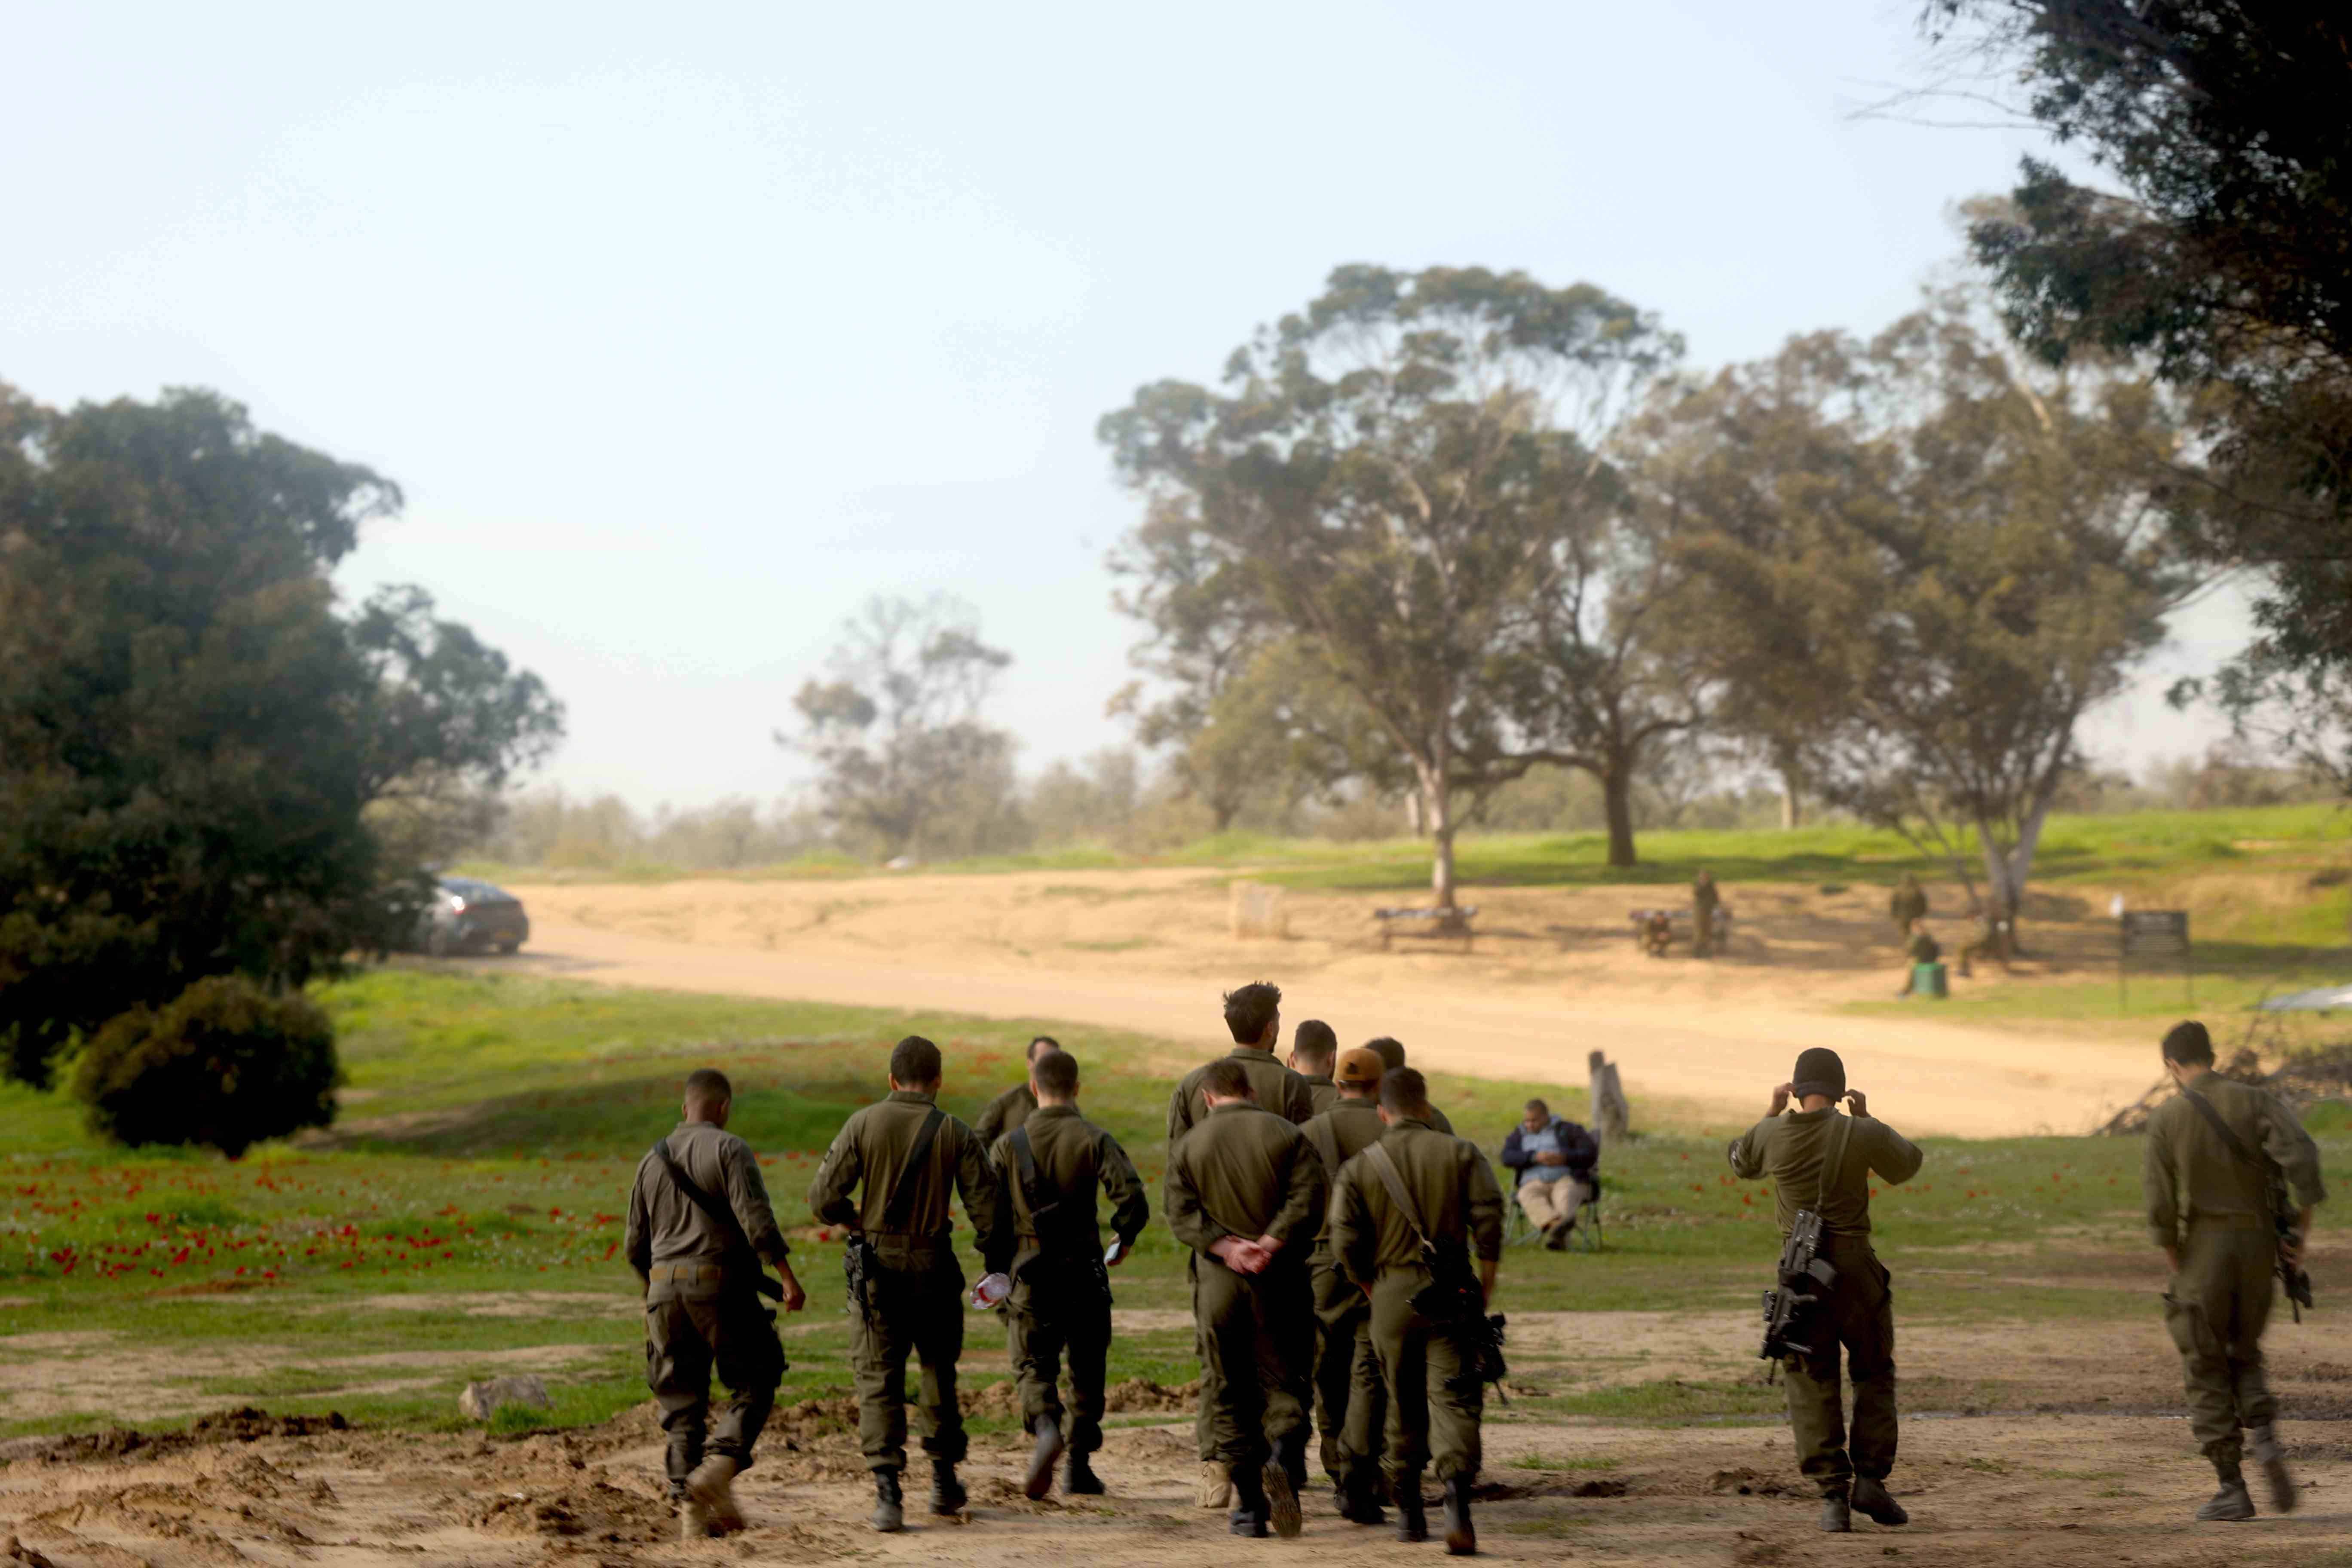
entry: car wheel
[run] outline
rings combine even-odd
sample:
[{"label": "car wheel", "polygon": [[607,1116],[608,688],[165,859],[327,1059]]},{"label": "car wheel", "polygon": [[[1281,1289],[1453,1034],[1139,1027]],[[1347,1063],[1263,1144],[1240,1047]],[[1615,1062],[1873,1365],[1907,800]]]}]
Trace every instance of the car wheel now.
[{"label": "car wheel", "polygon": [[508,942],[499,943],[497,950],[501,955],[511,956],[517,953],[521,944],[518,942]]}]

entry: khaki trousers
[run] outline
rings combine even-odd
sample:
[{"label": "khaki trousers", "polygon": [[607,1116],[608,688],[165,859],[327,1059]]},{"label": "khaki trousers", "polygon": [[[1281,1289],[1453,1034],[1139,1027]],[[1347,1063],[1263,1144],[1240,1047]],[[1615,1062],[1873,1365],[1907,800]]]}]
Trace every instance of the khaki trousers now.
[{"label": "khaki trousers", "polygon": [[2192,1431],[2204,1455],[2224,1470],[2238,1465],[2243,1457],[2240,1427],[2267,1426],[2276,1418],[2276,1402],[2267,1386],[2261,1342],[2273,1300],[2277,1246],[2274,1226],[2200,1221],[2189,1226],[2179,1270],[2165,1298],[2167,1327],[2181,1354]]},{"label": "khaki trousers", "polygon": [[1540,1230],[1572,1224],[1584,1204],[1590,1200],[1591,1190],[1572,1177],[1564,1176],[1557,1180],[1532,1179],[1520,1183],[1515,1190],[1516,1200],[1529,1220]]}]

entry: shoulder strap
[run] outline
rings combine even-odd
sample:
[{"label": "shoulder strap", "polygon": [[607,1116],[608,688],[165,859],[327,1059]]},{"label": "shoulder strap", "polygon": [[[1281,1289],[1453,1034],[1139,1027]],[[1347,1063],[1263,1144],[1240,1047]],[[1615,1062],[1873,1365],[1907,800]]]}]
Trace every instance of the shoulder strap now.
[{"label": "shoulder strap", "polygon": [[924,1121],[887,1202],[880,1228],[886,1231],[895,1231],[904,1224],[912,1205],[915,1190],[908,1179],[927,1160],[946,1115],[934,1105]]},{"label": "shoulder strap", "polygon": [[1034,1148],[1024,1125],[1006,1136],[1015,1159],[1016,1177],[1015,1186],[1033,1229],[1036,1229],[1045,1215],[1058,1207],[1058,1204],[1040,1204],[1038,1193],[1040,1172],[1034,1158]]},{"label": "shoulder strap", "polygon": [[2252,1167],[2267,1174],[2268,1165],[2254,1154],[2227,1124],[2214,1106],[2201,1094],[2185,1088],[2180,1092],[2195,1108],[2236,1159]]},{"label": "shoulder strap", "polygon": [[666,1172],[669,1179],[681,1194],[731,1238],[730,1247],[748,1252],[751,1246],[731,1209],[691,1180],[671,1154],[666,1135],[653,1146],[651,1156]]},{"label": "shoulder strap", "polygon": [[1831,1148],[1825,1152],[1817,1177],[1816,1194],[1811,1210],[1818,1215],[1833,1175],[1841,1169],[1850,1144],[1853,1119],[1837,1112],[1832,1106],[1831,1114],[1837,1124],[1831,1135]]},{"label": "shoulder strap", "polygon": [[1424,1252],[1434,1252],[1435,1248],[1428,1235],[1417,1205],[1403,1184],[1401,1174],[1384,1143],[1377,1142],[1366,1147],[1364,1152]]}]

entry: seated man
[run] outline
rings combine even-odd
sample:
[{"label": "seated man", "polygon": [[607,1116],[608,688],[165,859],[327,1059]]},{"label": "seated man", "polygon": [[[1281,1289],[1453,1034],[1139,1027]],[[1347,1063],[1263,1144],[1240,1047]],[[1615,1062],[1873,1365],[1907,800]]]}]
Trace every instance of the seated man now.
[{"label": "seated man", "polygon": [[1940,946],[1922,923],[1915,923],[1906,952],[1907,963],[1905,973],[1905,984],[1896,994],[1898,999],[1909,996],[1916,985],[1916,965],[1937,963],[1941,951]]},{"label": "seated man", "polygon": [[1598,1142],[1583,1127],[1552,1114],[1542,1100],[1528,1100],[1522,1122],[1507,1135],[1500,1162],[1517,1173],[1516,1199],[1531,1222],[1545,1235],[1548,1249],[1564,1250],[1580,1208],[1595,1194],[1593,1173],[1600,1153]]}]

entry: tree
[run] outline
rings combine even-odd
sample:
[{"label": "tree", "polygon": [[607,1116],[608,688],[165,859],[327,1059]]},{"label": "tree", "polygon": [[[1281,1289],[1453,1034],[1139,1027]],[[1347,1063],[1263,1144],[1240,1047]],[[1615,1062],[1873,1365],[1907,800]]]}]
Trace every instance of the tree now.
[{"label": "tree", "polygon": [[[818,763],[824,811],[833,821],[877,838],[887,858],[918,852],[927,829],[959,804],[966,816],[992,818],[1012,809],[1011,736],[980,721],[981,708],[1012,656],[982,643],[970,608],[946,597],[923,603],[877,597],[845,627],[845,639],[831,657],[835,679],[805,682],[794,700],[806,728],[799,741],[777,732],[778,744],[803,751]],[[974,785],[985,785],[983,800],[971,798]]]},{"label": "tree", "polygon": [[215,1148],[234,1161],[257,1142],[332,1123],[340,1077],[331,1023],[319,1005],[299,993],[270,994],[240,976],[220,975],[199,980],[159,1012],[139,1005],[116,1016],[99,1031],[75,1062],[73,1089],[93,1133],[129,1145],[190,1144]]},{"label": "tree", "polygon": [[0,1036],[10,1077],[45,1084],[58,1048],[129,1008],[166,1005],[199,978],[236,973],[281,989],[334,971],[353,949],[379,945],[396,915],[385,904],[389,867],[365,814],[423,768],[481,788],[541,752],[561,728],[561,710],[530,676],[488,671],[478,643],[457,659],[458,628],[435,631],[423,666],[387,648],[388,624],[420,632],[430,601],[411,595],[349,621],[338,616],[327,572],[354,543],[362,522],[398,509],[399,490],[374,473],[254,430],[241,406],[203,392],[52,411],[0,387]]},{"label": "tree", "polygon": [[2243,671],[2221,693],[2287,689],[2325,726],[2342,728],[2348,710],[2331,705],[2352,668],[2352,126],[2340,109],[2352,87],[2352,35],[2333,8],[2273,0],[2121,5],[2110,0],[1933,0],[1926,15],[1948,48],[2023,82],[2026,111],[2064,143],[2085,150],[2121,191],[2098,191],[2031,159],[2007,209],[1980,211],[1970,233],[1976,254],[1993,269],[2011,326],[2053,363],[2074,354],[2151,353],[2167,383],[2194,395],[2196,464],[2182,464],[2179,522],[2205,559],[2259,569],[2258,641]]},{"label": "tree", "polygon": [[2053,795],[2080,763],[2077,723],[2161,637],[2163,614],[2191,584],[2164,525],[2168,480],[2142,457],[2178,444],[2168,403],[2147,376],[2116,365],[2038,369],[2012,356],[1964,296],[1947,294],[1865,344],[1839,332],[1794,339],[1778,358],[1669,390],[1645,417],[1643,484],[1674,517],[1730,711],[1801,747],[1802,764],[1827,798],[1946,858],[1974,893],[1971,850],[1980,860],[1993,910],[2015,919]]},{"label": "tree", "polygon": [[[1454,835],[1475,801],[1552,753],[1525,722],[1537,626],[1527,607],[1551,584],[1559,544],[1603,505],[1594,441],[1614,403],[1675,348],[1647,316],[1588,284],[1552,290],[1520,273],[1437,268],[1412,274],[1352,265],[1334,271],[1324,294],[1235,352],[1226,364],[1224,395],[1176,380],[1149,384],[1098,426],[1119,475],[1146,497],[1146,530],[1181,530],[1191,581],[1218,584],[1234,625],[1255,622],[1314,661],[1370,720],[1412,773],[1434,846],[1432,888],[1440,909],[1454,905]],[[1170,552],[1143,537],[1131,558],[1155,561]]]}]

